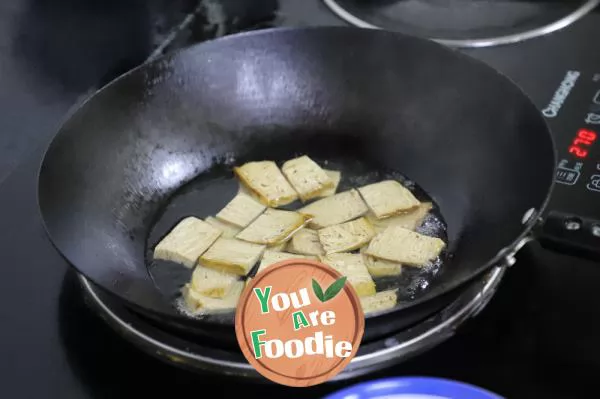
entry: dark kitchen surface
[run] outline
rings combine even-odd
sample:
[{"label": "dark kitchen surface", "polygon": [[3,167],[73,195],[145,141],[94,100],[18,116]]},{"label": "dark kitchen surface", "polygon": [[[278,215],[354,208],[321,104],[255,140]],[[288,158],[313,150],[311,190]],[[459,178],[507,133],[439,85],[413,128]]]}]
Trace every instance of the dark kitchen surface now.
[{"label": "dark kitchen surface", "polygon": [[[0,270],[0,396],[4,398],[104,398],[203,395],[208,387],[215,387],[222,397],[232,397],[237,391],[250,398],[268,395],[315,398],[340,387],[329,384],[317,388],[293,390],[277,386],[251,385],[217,376],[201,376],[178,370],[138,351],[114,333],[84,305],[75,277],[50,245],[39,222],[35,196],[37,166],[44,148],[70,108],[92,89],[152,56],[188,43],[236,31],[278,25],[343,24],[318,1],[282,1],[274,22],[270,23],[277,1],[204,1],[198,8],[195,1],[73,0],[3,0],[0,5],[0,195],[0,251],[3,261]],[[477,317],[462,327],[454,338],[418,358],[368,378],[419,374],[453,378],[482,386],[510,398],[584,398],[595,386],[594,379],[600,372],[600,333],[598,289],[600,265],[553,254],[532,246],[519,254],[519,262],[511,268],[492,303]],[[586,18],[564,32],[517,46],[478,50],[472,53],[505,71],[526,90],[541,107],[548,103],[568,69],[580,70],[584,78],[600,71],[600,59],[594,64],[585,61],[598,51],[596,41],[587,39],[594,33],[598,38],[599,15]],[[566,107],[569,112],[591,93],[580,91]],[[558,121],[551,126],[558,130],[571,122]]]}]

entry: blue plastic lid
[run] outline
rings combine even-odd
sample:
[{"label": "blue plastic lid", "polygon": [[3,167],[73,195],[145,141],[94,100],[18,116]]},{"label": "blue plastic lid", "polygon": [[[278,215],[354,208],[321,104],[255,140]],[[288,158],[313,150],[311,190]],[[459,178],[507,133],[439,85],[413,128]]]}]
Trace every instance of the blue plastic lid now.
[{"label": "blue plastic lid", "polygon": [[398,377],[376,380],[351,386],[347,388],[334,393],[324,399],[503,399],[502,397],[478,387],[455,381],[443,379],[423,377],[407,378]]}]

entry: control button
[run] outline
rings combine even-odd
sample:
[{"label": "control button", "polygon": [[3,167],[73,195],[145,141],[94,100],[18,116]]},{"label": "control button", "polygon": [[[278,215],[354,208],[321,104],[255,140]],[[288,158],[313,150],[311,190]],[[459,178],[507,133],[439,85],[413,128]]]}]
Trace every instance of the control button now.
[{"label": "control button", "polygon": [[561,168],[558,168],[556,174],[556,181],[559,183],[569,185],[573,185],[576,183],[580,176],[580,172],[573,170]]},{"label": "control button", "polygon": [[587,189],[591,191],[600,192],[600,174],[595,174],[597,175],[592,175],[589,182],[586,187],[587,187]]},{"label": "control button", "polygon": [[564,225],[567,230],[574,231],[578,230],[581,228],[582,224],[581,220],[580,220],[576,218],[570,218],[572,219],[567,219],[564,224]]},{"label": "control button", "polygon": [[600,238],[600,225],[597,224],[592,226],[592,230],[591,231],[593,236]]},{"label": "control button", "polygon": [[585,123],[590,124],[600,124],[600,114],[598,113],[588,113],[585,119]]},{"label": "control button", "polygon": [[593,102],[597,104],[600,104],[600,90],[598,90],[595,94],[594,99],[593,97]]},{"label": "control button", "polygon": [[583,162],[578,162],[573,165],[569,165],[568,160],[564,159],[559,162],[558,167],[556,173],[556,182],[567,185],[572,185],[576,184],[581,174],[581,171],[583,166]]}]

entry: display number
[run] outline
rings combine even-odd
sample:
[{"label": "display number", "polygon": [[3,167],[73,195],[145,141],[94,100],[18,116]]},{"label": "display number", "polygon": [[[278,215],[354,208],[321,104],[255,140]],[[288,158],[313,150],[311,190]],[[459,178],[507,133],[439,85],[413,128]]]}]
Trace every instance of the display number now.
[{"label": "display number", "polygon": [[585,129],[580,129],[575,137],[572,142],[569,148],[569,152],[579,158],[584,158],[588,155],[589,151],[587,147],[591,146],[596,139],[598,135],[593,131]]}]

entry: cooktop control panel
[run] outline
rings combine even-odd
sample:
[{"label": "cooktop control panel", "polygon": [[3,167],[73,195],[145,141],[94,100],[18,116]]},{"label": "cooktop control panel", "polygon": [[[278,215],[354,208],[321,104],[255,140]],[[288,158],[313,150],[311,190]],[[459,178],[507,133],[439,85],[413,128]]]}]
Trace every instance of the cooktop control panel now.
[{"label": "cooktop control panel", "polygon": [[[563,187],[556,190],[579,196],[587,198],[590,203],[596,201],[596,205],[600,199],[600,144],[598,139],[600,128],[600,73],[590,75],[583,74],[579,71],[571,70],[566,73],[564,78],[548,105],[542,111],[543,115],[550,120],[551,126],[553,118],[561,118],[564,109],[565,117],[553,132],[556,142],[559,159],[556,182]],[[600,212],[600,207],[581,207],[580,203],[573,211],[586,212]]]},{"label": "cooktop control panel", "polygon": [[587,256],[600,257],[600,67],[598,72],[587,72],[573,69],[566,71],[548,103],[541,111],[552,129],[557,149],[558,162],[555,180],[556,186],[548,208],[543,229],[545,237],[563,250],[570,249],[574,252],[585,252]]}]

